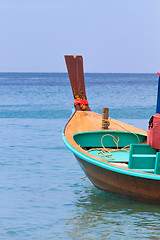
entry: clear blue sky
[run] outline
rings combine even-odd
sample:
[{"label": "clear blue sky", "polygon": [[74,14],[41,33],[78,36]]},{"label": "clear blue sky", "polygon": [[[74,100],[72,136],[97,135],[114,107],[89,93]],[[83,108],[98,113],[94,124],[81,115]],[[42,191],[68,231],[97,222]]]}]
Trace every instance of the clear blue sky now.
[{"label": "clear blue sky", "polygon": [[84,67],[86,72],[146,72],[155,72],[160,71],[160,0],[0,0],[0,72],[66,72],[66,68],[64,60],[64,54],[82,55],[84,59]]}]

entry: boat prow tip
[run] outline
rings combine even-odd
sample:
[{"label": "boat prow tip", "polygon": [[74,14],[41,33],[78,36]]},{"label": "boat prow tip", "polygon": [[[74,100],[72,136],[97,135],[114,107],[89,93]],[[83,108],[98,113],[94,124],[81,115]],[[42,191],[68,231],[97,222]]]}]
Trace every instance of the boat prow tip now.
[{"label": "boat prow tip", "polygon": [[67,67],[68,73],[70,80],[71,85],[74,98],[74,106],[76,110],[85,111],[90,111],[90,108],[87,99],[85,87],[84,75],[83,64],[83,60],[82,56],[78,55],[65,55],[65,59]]}]

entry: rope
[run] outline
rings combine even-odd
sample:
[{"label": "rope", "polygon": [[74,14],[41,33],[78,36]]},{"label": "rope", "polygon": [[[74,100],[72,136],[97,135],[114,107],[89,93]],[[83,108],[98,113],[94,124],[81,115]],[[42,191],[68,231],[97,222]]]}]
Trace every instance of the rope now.
[{"label": "rope", "polygon": [[[120,149],[119,148],[118,144],[119,140],[119,137],[118,136],[114,136],[110,134],[106,134],[102,136],[101,141],[102,148],[93,148],[88,151],[88,152],[91,151],[100,151],[96,154],[102,158],[107,157],[109,161],[110,158],[110,160],[114,160],[114,158],[111,153],[112,152],[122,151],[126,151],[129,152],[130,146],[131,145],[128,145]],[[104,146],[103,142],[103,138],[107,136],[111,136],[112,137],[114,142],[116,145],[116,149],[109,149]],[[116,122],[114,122],[114,121],[110,119],[111,122],[113,122],[119,126],[126,131],[131,133],[136,136],[138,140],[138,144],[140,144],[140,140],[137,134],[130,131]],[[104,120],[107,121],[108,123],[108,120]]]},{"label": "rope", "polygon": [[[111,153],[111,152],[124,151],[128,151],[129,153],[129,147],[130,147],[129,145],[124,147],[120,149],[119,150],[118,141],[119,143],[119,138],[118,136],[114,136],[110,134],[106,134],[102,136],[101,141],[102,148],[95,148],[89,149],[88,153],[90,151],[100,151],[96,154],[101,158],[102,158],[106,157],[111,160],[114,160],[114,158]],[[104,146],[103,142],[103,138],[107,136],[111,136],[112,137],[114,142],[115,142],[117,148],[115,149],[109,149]]]},{"label": "rope", "polygon": [[112,120],[114,119],[110,119],[110,121],[114,123],[115,124],[116,124],[126,131],[131,133],[136,136],[138,140],[138,144],[140,144],[140,140],[138,136],[138,135],[133,132],[130,131],[116,122],[114,121]]},{"label": "rope", "polygon": [[108,119],[102,119],[102,128],[107,129],[110,125],[110,123]]}]

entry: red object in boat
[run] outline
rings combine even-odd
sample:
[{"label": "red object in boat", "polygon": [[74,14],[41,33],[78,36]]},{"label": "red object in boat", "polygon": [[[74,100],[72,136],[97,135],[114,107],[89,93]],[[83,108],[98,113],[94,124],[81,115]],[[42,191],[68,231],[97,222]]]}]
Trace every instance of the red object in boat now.
[{"label": "red object in boat", "polygon": [[147,135],[147,144],[152,145],[150,146],[154,149],[160,149],[160,114],[158,113],[151,117],[151,118],[149,122],[149,125]]},{"label": "red object in boat", "polygon": [[160,73],[158,72],[157,71],[157,75],[160,76]]}]

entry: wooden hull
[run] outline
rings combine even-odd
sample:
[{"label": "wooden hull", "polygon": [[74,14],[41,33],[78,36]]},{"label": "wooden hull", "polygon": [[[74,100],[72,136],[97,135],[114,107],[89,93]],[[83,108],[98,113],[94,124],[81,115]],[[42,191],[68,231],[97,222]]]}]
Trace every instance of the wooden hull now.
[{"label": "wooden hull", "polygon": [[128,175],[119,173],[102,168],[93,164],[87,162],[80,158],[76,156],[75,156],[81,167],[85,173],[86,175],[95,186],[100,189],[108,192],[113,193],[119,196],[124,197],[128,199],[142,202],[156,204],[160,204],[160,182],[157,180],[138,177]]}]

